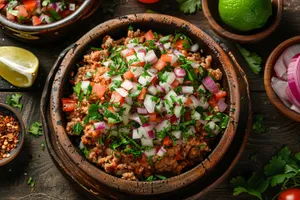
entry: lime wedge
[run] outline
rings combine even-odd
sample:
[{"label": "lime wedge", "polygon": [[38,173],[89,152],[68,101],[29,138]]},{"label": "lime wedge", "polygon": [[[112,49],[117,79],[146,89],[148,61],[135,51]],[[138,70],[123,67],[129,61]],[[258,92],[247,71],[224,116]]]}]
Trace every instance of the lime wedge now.
[{"label": "lime wedge", "polygon": [[27,50],[21,48],[9,46],[4,46],[0,47],[0,76],[1,76],[13,85],[19,87],[31,87],[34,82],[36,78],[38,71],[39,62],[37,57],[34,54]]}]

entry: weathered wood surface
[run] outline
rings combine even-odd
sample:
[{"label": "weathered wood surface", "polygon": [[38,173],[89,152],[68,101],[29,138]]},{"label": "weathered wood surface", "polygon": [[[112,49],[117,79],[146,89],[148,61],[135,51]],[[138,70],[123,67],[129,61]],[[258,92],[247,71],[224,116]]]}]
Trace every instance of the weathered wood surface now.
[{"label": "weathered wood surface", "polygon": [[[264,165],[282,146],[287,145],[294,151],[300,151],[300,124],[292,121],[286,118],[278,112],[268,99],[264,91],[263,82],[263,75],[256,75],[251,72],[241,59],[239,60],[248,76],[253,104],[253,108],[254,114],[262,114],[265,120],[266,133],[260,134],[252,133],[250,137],[245,151],[241,159],[229,177],[220,185],[206,195],[203,199],[208,200],[243,199],[252,199],[248,196],[233,197],[229,182],[231,176],[235,176],[239,174],[248,175],[251,170],[261,170]],[[85,199],[85,197],[78,193],[66,179],[62,175],[55,166],[46,150],[42,151],[40,145],[44,137],[36,138],[31,135],[26,135],[24,149],[18,159],[18,166],[13,163],[0,169],[0,200],[5,199],[47,199]],[[40,69],[37,81],[32,88],[24,90],[18,90],[0,78],[0,102],[5,102],[6,96],[12,92],[21,91],[24,95],[21,101],[24,105],[22,113],[24,121],[27,126],[36,121],[40,121],[39,106],[40,97],[44,82],[48,73],[60,52],[66,47],[77,40],[83,34],[98,24],[108,19],[126,14],[146,12],[146,9],[156,9],[154,7],[142,5],[135,0],[121,1],[121,5],[117,9],[114,16],[103,15],[100,8],[77,32],[73,32],[70,36],[55,43],[44,45],[30,45],[19,42],[12,39],[0,32],[0,46],[9,45],[22,47],[30,50],[37,55],[40,60]],[[257,44],[247,46],[259,53],[265,61],[272,50],[281,42],[288,38],[300,34],[300,0],[285,0],[284,15],[279,29],[267,39]],[[189,21],[213,35],[201,11],[196,15],[187,16],[170,9],[165,13],[185,19]],[[31,176],[36,184],[33,189],[27,185],[27,179]],[[234,44],[227,41],[226,42],[230,48],[234,48]],[[251,155],[256,155],[256,162],[250,159]],[[276,192],[271,190],[270,194]]]}]

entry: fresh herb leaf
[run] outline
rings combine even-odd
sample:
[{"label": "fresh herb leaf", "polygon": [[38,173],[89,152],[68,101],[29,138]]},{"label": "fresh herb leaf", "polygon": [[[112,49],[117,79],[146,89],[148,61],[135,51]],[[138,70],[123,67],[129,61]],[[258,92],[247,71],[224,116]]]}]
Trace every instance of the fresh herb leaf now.
[{"label": "fresh herb leaf", "polygon": [[252,127],[255,133],[263,133],[265,132],[265,128],[263,118],[261,115],[256,115],[258,116],[255,116],[253,124],[253,127]]},{"label": "fresh herb leaf", "polygon": [[187,14],[192,14],[196,12],[196,11],[201,9],[201,1],[199,0],[177,0],[177,2],[178,2],[180,6],[180,10],[183,12]]},{"label": "fresh herb leaf", "polygon": [[22,110],[23,105],[19,103],[20,100],[22,96],[22,94],[16,93],[15,94],[11,94],[7,96],[7,98],[6,103],[11,106],[16,108],[20,108],[18,109]]},{"label": "fresh herb leaf", "polygon": [[45,142],[43,140],[40,145],[42,149],[43,152],[45,148]]},{"label": "fresh herb leaf", "polygon": [[244,48],[239,45],[237,45],[238,48],[241,53],[250,67],[252,71],[256,74],[258,74],[260,73],[262,68],[261,66],[262,62],[262,58],[255,53],[256,52],[251,52]]},{"label": "fresh herb leaf", "polygon": [[42,124],[38,122],[34,122],[34,123],[30,125],[28,132],[35,136],[35,137],[39,137],[42,136]]},{"label": "fresh herb leaf", "polygon": [[72,128],[74,134],[79,135],[80,135],[83,130],[83,127],[78,121]]}]

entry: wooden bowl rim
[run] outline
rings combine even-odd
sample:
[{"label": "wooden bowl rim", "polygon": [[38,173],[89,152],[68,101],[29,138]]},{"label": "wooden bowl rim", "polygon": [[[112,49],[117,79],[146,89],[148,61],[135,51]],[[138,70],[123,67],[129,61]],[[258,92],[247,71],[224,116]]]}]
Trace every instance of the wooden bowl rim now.
[{"label": "wooden bowl rim", "polygon": [[277,10],[276,18],[272,24],[273,25],[267,26],[269,27],[264,27],[262,31],[251,35],[245,35],[233,33],[227,30],[221,26],[216,21],[212,15],[208,6],[208,1],[212,1],[210,0],[202,0],[202,2],[203,12],[209,23],[211,27],[216,33],[225,38],[239,43],[252,43],[257,42],[265,38],[271,34],[278,27],[282,17],[283,9],[284,3],[283,5],[283,0],[273,0],[272,3],[276,6]]},{"label": "wooden bowl rim", "polygon": [[272,104],[282,113],[286,116],[295,121],[296,121],[300,122],[300,114],[297,113],[285,106],[283,102],[282,102],[274,91],[271,85],[271,80],[274,66],[281,54],[289,47],[295,44],[300,44],[300,36],[297,36],[286,40],[276,47],[269,56],[265,66],[264,77],[264,84],[266,92]]},{"label": "wooden bowl rim", "polygon": [[47,31],[54,30],[58,28],[66,26],[70,24],[75,21],[77,21],[85,11],[90,7],[94,0],[85,0],[81,6],[74,12],[68,16],[58,21],[48,24],[37,26],[25,25],[14,22],[11,21],[7,19],[1,13],[0,16],[0,25],[3,25],[8,27],[9,28],[16,30],[28,32],[32,32]]},{"label": "wooden bowl rim", "polygon": [[[81,169],[90,176],[99,181],[111,187],[111,184],[107,184],[107,179],[114,183],[118,189],[129,193],[132,191],[127,189],[138,186],[149,190],[156,186],[156,189],[164,187],[166,189],[161,189],[156,194],[170,191],[176,189],[176,184],[173,183],[175,180],[184,184],[182,180],[186,180],[193,182],[205,174],[205,171],[209,170],[219,162],[231,143],[235,133],[239,117],[240,101],[239,87],[236,73],[231,61],[219,44],[216,43],[213,39],[200,29],[186,21],[172,16],[145,13],[143,14],[128,15],[107,21],[97,26],[86,34],[76,43],[75,47],[68,52],[59,69],[55,77],[52,88],[50,106],[51,120],[64,150],[68,155],[75,162],[80,160],[81,162],[77,163]],[[67,67],[71,63],[74,56],[82,50],[89,44],[89,41],[102,36],[117,27],[124,24],[128,25],[145,21],[150,20],[160,24],[164,24],[177,26],[180,30],[186,28],[189,33],[200,40],[210,48],[217,56],[226,74],[230,95],[231,108],[229,114],[231,118],[227,128],[219,143],[211,153],[206,160],[186,172],[168,179],[154,182],[140,182],[124,180],[109,174],[100,169],[89,162],[79,154],[73,154],[76,150],[65,131],[65,127],[61,126],[62,117],[60,113],[60,103],[59,94],[62,93],[62,82],[65,78]],[[143,194],[153,194],[153,192],[147,191],[140,192],[139,190],[134,193]],[[168,183],[171,184],[173,189],[164,185]],[[91,173],[95,171],[98,173]]]},{"label": "wooden bowl rim", "polygon": [[16,119],[19,123],[21,127],[20,136],[19,134],[19,139],[21,139],[17,145],[17,148],[12,151],[11,153],[13,153],[10,157],[0,160],[0,167],[5,165],[9,163],[15,159],[20,152],[24,144],[25,132],[25,127],[24,122],[20,113],[15,110],[15,109],[10,106],[3,103],[0,103],[0,107],[2,107],[6,109],[10,112],[14,114],[16,117]]}]

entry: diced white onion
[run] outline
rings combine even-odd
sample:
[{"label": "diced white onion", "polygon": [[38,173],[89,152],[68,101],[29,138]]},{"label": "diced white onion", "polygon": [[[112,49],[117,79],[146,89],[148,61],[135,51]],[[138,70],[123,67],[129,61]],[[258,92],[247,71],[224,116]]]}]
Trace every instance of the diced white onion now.
[{"label": "diced white onion", "polygon": [[153,96],[148,94],[146,94],[144,102],[144,105],[147,110],[149,113],[153,113],[155,110],[155,108],[156,102],[151,99],[155,96]]},{"label": "diced white onion", "polygon": [[155,95],[157,94],[158,90],[154,85],[150,85],[147,90],[150,94]]},{"label": "diced white onion", "polygon": [[129,91],[130,90],[133,88],[133,83],[132,82],[128,80],[123,80],[125,81],[121,84],[121,88],[122,87],[127,90]]},{"label": "diced white onion", "polygon": [[153,147],[153,140],[151,139],[147,139],[141,138],[141,142],[142,146],[149,146]]},{"label": "diced white onion", "polygon": [[180,139],[181,137],[182,131],[172,131],[171,133],[176,139]]},{"label": "diced white onion", "polygon": [[129,96],[128,95],[128,91],[127,91],[123,88],[115,88],[115,92],[116,91],[123,97]]}]

